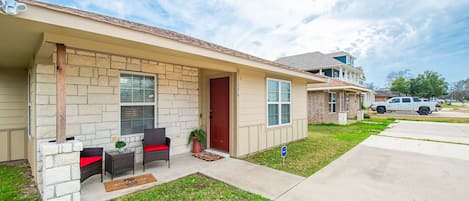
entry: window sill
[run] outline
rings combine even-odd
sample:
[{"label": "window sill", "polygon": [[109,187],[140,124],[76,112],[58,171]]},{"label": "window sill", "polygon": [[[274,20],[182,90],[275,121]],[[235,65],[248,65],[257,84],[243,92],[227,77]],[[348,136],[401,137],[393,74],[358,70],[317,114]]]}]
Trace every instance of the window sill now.
[{"label": "window sill", "polygon": [[138,137],[142,136],[143,138],[144,133],[136,133],[134,134],[124,134],[126,135],[120,134],[121,139],[122,138],[133,137]]},{"label": "window sill", "polygon": [[276,128],[283,127],[287,127],[292,125],[291,121],[290,123],[286,124],[277,125],[267,126],[267,129]]}]

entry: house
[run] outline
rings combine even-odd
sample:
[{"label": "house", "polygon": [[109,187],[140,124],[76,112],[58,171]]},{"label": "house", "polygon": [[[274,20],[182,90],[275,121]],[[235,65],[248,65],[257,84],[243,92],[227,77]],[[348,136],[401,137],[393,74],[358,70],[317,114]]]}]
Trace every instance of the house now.
[{"label": "house", "polygon": [[375,97],[374,102],[383,102],[391,98],[396,97],[402,96],[404,95],[398,92],[393,92],[388,89],[380,89],[375,91]]},{"label": "house", "polygon": [[289,56],[277,59],[276,62],[291,66],[311,73],[318,74],[329,80],[327,83],[308,84],[308,123],[333,123],[346,124],[348,118],[355,118],[359,119],[363,118],[362,105],[367,105],[364,101],[369,99],[373,91],[362,86],[365,79],[362,68],[353,66],[355,58],[346,52],[339,52],[328,54],[324,54],[320,52],[311,52],[311,53]]},{"label": "house", "polygon": [[292,66],[299,69],[315,74],[319,74],[357,85],[363,85],[363,82],[366,80],[364,74],[362,67],[355,67],[354,62],[356,58],[346,52],[341,51],[337,52],[328,54],[324,54],[320,52],[313,52],[279,58],[276,62]]},{"label": "house", "polygon": [[334,79],[330,79],[329,83],[308,84],[308,123],[331,123],[346,124],[349,118],[355,118],[362,121],[364,113],[362,107],[364,93],[370,92],[371,90],[357,85]]},{"label": "house", "polygon": [[[59,164],[68,165],[67,161],[74,161],[78,155],[64,152],[75,153],[85,147],[102,147],[106,150],[114,150],[113,139],[118,138],[126,142],[128,148],[136,152],[136,162],[142,161],[143,128],[164,127],[171,140],[171,155],[189,152],[187,141],[189,131],[200,126],[208,131],[208,148],[224,152],[234,157],[240,157],[307,137],[307,84],[326,82],[326,78],[171,31],[88,12],[30,0],[22,0],[28,7],[26,12],[15,15],[0,15],[0,23],[3,27],[0,54],[0,140],[0,161],[20,159],[27,159],[31,165],[35,179],[45,199],[53,198],[60,182],[50,179],[62,179],[70,176],[57,178],[57,174],[70,174],[62,168],[76,172],[77,165],[54,167]],[[77,140],[70,145],[62,140],[72,136]],[[73,182],[77,181],[75,176],[71,176]]]}]

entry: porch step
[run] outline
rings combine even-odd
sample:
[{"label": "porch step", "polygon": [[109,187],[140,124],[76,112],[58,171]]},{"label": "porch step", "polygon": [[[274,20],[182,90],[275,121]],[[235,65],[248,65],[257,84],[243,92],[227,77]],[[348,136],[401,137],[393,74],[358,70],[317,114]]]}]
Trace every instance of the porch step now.
[{"label": "porch step", "polygon": [[225,158],[230,158],[230,157],[229,153],[223,152],[217,150],[211,149],[205,149],[204,151],[218,155],[219,155]]}]

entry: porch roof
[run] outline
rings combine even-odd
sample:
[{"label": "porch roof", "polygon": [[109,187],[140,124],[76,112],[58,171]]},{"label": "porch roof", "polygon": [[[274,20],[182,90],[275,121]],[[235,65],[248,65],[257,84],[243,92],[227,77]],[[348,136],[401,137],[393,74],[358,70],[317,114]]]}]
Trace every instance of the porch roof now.
[{"label": "porch roof", "polygon": [[308,84],[307,89],[309,91],[314,91],[333,90],[341,90],[357,92],[371,92],[372,90],[350,83],[332,78],[327,78],[330,80],[326,83]]},{"label": "porch roof", "polygon": [[[136,56],[140,58],[160,60],[164,62],[177,61],[180,65],[185,65],[220,69],[221,65],[227,72],[236,72],[238,67],[251,68],[267,71],[274,74],[287,75],[306,80],[310,83],[326,82],[323,78],[288,66],[257,57],[198,39],[172,31],[133,22],[80,10],[29,0],[18,0],[28,5],[28,11],[17,16],[0,16],[0,21],[4,26],[11,28],[8,36],[7,48],[0,50],[1,66],[14,67],[25,67],[37,61],[44,51],[45,42],[62,43],[69,47],[92,50],[100,52],[106,52],[119,55]],[[47,52],[51,52],[50,48],[45,48]],[[31,49],[31,44],[38,46]],[[21,42],[25,40],[30,42]],[[13,57],[17,59],[8,59]]]}]

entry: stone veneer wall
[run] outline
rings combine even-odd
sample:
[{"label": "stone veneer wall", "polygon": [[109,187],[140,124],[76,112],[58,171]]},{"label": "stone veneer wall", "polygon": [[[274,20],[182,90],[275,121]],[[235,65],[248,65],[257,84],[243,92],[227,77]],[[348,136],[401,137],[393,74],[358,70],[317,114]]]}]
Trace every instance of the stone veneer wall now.
[{"label": "stone veneer wall", "polygon": [[[73,49],[67,48],[66,88],[67,98],[67,136],[75,136],[76,140],[82,141],[85,147],[102,147],[106,150],[114,150],[114,144],[111,140],[111,136],[116,136],[127,142],[127,148],[136,151],[136,162],[140,162],[142,158],[142,150],[141,141],[143,134],[120,136],[120,99],[119,78],[121,71],[154,74],[156,77],[157,86],[156,93],[157,127],[165,127],[167,134],[172,140],[171,154],[188,152],[187,137],[191,129],[199,126],[199,72],[197,68],[153,61]],[[34,95],[35,103],[35,114],[32,125],[36,125],[35,136],[39,142],[55,138],[56,111],[55,100],[56,88],[55,65],[45,65],[37,64],[34,69],[36,88]],[[37,157],[36,177],[40,183],[42,164],[41,157]]]},{"label": "stone veneer wall", "polygon": [[42,175],[44,185],[40,189],[42,196],[42,200],[55,201],[80,201],[80,191],[81,187],[80,180],[80,152],[83,148],[83,144],[78,141],[68,141],[62,144],[44,142],[40,146],[40,157],[44,162],[42,169],[43,174]]}]

